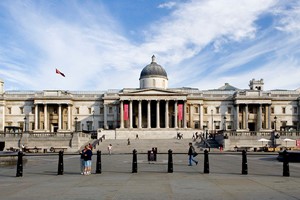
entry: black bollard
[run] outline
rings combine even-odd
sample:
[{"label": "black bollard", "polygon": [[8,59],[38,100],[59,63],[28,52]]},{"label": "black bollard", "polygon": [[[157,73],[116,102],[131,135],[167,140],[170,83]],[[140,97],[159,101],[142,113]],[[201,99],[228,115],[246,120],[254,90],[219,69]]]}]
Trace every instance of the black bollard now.
[{"label": "black bollard", "polygon": [[18,153],[17,168],[16,177],[22,177],[23,175],[23,153],[24,152],[20,151]]},{"label": "black bollard", "polygon": [[63,175],[64,170],[63,159],[63,151],[59,151],[59,156],[58,167],[58,171],[57,175]]},{"label": "black bollard", "polygon": [[288,177],[290,176],[289,167],[289,155],[287,151],[285,149],[283,152],[283,176],[287,176]]},{"label": "black bollard", "polygon": [[132,169],[132,173],[137,173],[137,152],[135,148],[133,151],[133,156]]},{"label": "black bollard", "polygon": [[168,173],[173,173],[173,164],[172,151],[170,148],[168,151]]},{"label": "black bollard", "polygon": [[245,150],[243,150],[242,153],[242,173],[243,175],[247,175],[248,173],[248,169],[247,158],[247,154]]},{"label": "black bollard", "polygon": [[96,173],[101,173],[101,151],[98,150],[97,153],[97,160],[96,169]]},{"label": "black bollard", "polygon": [[206,149],[204,152],[204,173],[209,173],[209,161],[208,152]]}]

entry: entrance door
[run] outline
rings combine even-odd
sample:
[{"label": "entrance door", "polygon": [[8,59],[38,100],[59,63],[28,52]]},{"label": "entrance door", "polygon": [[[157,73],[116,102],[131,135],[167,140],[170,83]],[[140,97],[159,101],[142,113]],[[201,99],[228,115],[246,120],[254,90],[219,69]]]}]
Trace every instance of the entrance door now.
[{"label": "entrance door", "polygon": [[248,123],[249,132],[250,131],[255,131],[256,130],[255,123],[252,122]]}]

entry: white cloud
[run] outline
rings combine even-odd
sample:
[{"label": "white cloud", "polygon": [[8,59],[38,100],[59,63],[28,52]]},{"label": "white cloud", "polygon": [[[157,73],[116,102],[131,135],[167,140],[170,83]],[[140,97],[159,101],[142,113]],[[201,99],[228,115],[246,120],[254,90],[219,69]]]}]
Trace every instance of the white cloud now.
[{"label": "white cloud", "polygon": [[[232,76],[226,75],[229,71],[238,69],[243,65],[268,53],[276,53],[279,48],[283,49],[277,54],[282,58],[269,63],[280,67],[284,64],[283,51],[288,54],[293,47],[289,46],[285,48],[286,42],[280,45],[276,43],[276,37],[267,33],[261,36],[255,21],[261,16],[275,7],[277,0],[193,0],[183,3],[169,2],[158,7],[163,8],[172,8],[171,15],[153,22],[149,29],[139,31],[145,33],[145,41],[141,43],[127,39],[123,33],[125,28],[101,4],[94,4],[89,2],[87,6],[75,1],[65,6],[59,6],[61,16],[54,12],[51,4],[40,7],[33,1],[24,5],[15,2],[5,5],[13,18],[12,28],[17,30],[14,47],[10,51],[12,56],[3,55],[5,46],[0,47],[0,65],[5,66],[6,70],[0,69],[0,74],[16,86],[33,89],[101,90],[128,87],[139,87],[139,74],[143,67],[150,63],[151,56],[155,53],[158,63],[165,67],[169,76],[169,85],[174,87],[193,86],[205,89],[222,86],[225,82],[234,82],[233,86],[247,85],[249,80],[255,75],[270,81],[270,78],[261,77],[260,72],[266,73],[270,66],[263,64],[261,69],[254,70],[250,73],[232,73]],[[287,23],[289,18],[298,14],[296,8],[293,13],[282,19],[279,27],[289,30],[295,30],[298,18],[292,23]],[[54,74],[55,68],[60,68],[66,75],[66,79]],[[246,43],[241,47],[234,50],[227,50],[229,45],[240,45]],[[297,66],[297,62],[291,62],[291,68]],[[19,70],[27,67],[29,71]],[[18,61],[18,55],[22,58]]]},{"label": "white cloud", "polygon": [[170,9],[176,6],[176,2],[170,1],[171,2],[163,3],[158,5],[158,8],[165,8]]}]

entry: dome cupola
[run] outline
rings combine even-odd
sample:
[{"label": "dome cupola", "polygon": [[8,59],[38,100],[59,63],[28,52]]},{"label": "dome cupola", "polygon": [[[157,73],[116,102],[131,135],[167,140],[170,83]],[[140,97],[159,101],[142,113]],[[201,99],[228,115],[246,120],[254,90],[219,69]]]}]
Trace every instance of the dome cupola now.
[{"label": "dome cupola", "polygon": [[168,81],[167,74],[163,67],[156,63],[154,54],[152,57],[152,61],[149,65],[145,66],[141,72],[140,77],[140,88],[159,88],[166,89],[168,85]]}]

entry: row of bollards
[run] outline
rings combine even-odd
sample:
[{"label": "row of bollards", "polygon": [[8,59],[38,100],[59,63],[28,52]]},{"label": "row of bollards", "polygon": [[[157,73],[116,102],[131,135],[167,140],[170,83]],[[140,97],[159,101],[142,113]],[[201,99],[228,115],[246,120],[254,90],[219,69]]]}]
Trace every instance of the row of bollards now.
[{"label": "row of bollards", "polygon": [[[289,156],[287,151],[285,150],[283,153],[283,176],[290,176],[289,169]],[[23,175],[23,156],[24,156],[23,152],[18,152],[17,167],[16,177],[22,177]],[[247,175],[248,173],[247,152],[243,149],[242,156],[242,175]],[[63,155],[63,151],[60,151],[59,154],[58,166],[58,170],[57,175],[63,175],[64,171]],[[132,173],[137,173],[138,171],[137,158],[137,151],[135,148],[133,151],[132,169]],[[172,151],[170,148],[168,151],[168,173],[173,173],[173,158]],[[209,159],[208,152],[206,149],[204,152],[204,173],[209,173]],[[97,174],[102,172],[101,171],[101,151],[97,151],[96,172]]]}]

